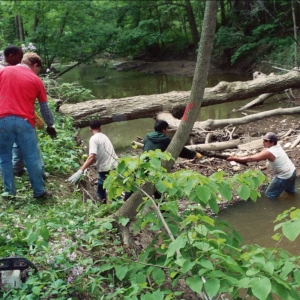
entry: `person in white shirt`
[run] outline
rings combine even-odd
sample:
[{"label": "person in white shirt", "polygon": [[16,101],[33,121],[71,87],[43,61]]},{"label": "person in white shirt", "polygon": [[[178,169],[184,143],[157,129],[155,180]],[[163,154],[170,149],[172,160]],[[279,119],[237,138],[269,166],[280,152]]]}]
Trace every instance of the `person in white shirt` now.
[{"label": "person in white shirt", "polygon": [[227,161],[234,161],[242,163],[252,162],[257,161],[268,160],[270,166],[275,176],[270,183],[265,192],[268,198],[275,199],[284,191],[290,194],[294,194],[297,192],[295,188],[296,172],[295,166],[286,153],[279,144],[277,144],[278,139],[276,135],[272,132],[268,132],[263,138],[263,144],[265,148],[260,152],[256,154],[251,156],[239,157],[233,157],[231,156],[227,158]]},{"label": "person in white shirt", "polygon": [[103,183],[106,177],[110,170],[115,169],[118,163],[117,160],[117,156],[111,142],[107,136],[101,132],[101,124],[99,120],[92,120],[90,123],[90,130],[93,135],[89,141],[89,156],[79,170],[70,177],[69,176],[68,181],[74,184],[79,180],[84,170],[94,163],[96,163],[96,167],[98,172],[98,182],[97,195],[99,196],[101,203],[106,204],[106,191],[103,187]]}]

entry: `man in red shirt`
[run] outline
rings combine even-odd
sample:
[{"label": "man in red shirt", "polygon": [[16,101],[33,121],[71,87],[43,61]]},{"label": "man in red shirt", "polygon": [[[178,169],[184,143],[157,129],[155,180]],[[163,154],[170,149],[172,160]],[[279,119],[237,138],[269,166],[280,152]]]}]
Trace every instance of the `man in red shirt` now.
[{"label": "man in red shirt", "polygon": [[35,53],[26,53],[23,58],[21,64],[16,66],[6,67],[0,70],[0,158],[4,188],[3,196],[15,196],[16,192],[13,173],[12,162],[12,149],[14,142],[20,146],[27,168],[30,180],[33,190],[33,194],[36,199],[50,195],[45,191],[41,165],[37,163],[38,159],[38,155],[37,138],[35,130],[34,112],[35,108],[34,105],[36,98],[38,99],[42,116],[47,126],[47,133],[57,134],[53,126],[54,122],[53,116],[48,106],[46,91],[42,81],[37,75],[40,70],[42,65],[40,57]]}]

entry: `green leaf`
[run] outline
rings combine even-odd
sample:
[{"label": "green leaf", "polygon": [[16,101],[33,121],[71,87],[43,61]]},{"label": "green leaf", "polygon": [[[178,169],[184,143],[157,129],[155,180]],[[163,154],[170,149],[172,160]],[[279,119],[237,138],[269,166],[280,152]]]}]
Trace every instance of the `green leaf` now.
[{"label": "green leaf", "polygon": [[221,195],[225,200],[230,201],[232,197],[232,191],[229,185],[221,184],[219,187],[219,191]]},{"label": "green leaf", "polygon": [[32,288],[32,291],[35,295],[39,295],[41,291],[41,288],[36,286]]},{"label": "green leaf", "polygon": [[113,265],[111,264],[104,264],[99,267],[101,273],[102,272],[109,270],[113,268]]},{"label": "green leaf", "polygon": [[195,264],[196,263],[189,260],[187,258],[183,264],[182,269],[182,270],[184,273],[188,272],[190,270],[194,267]]},{"label": "green leaf", "polygon": [[247,270],[246,273],[247,276],[251,276],[255,275],[261,271],[257,268],[251,268]]},{"label": "green leaf", "polygon": [[169,257],[173,256],[176,251],[180,249],[185,247],[187,240],[181,236],[178,236],[176,240],[170,243],[169,248],[167,251],[167,257]]},{"label": "green leaf", "polygon": [[48,241],[50,234],[47,228],[47,226],[46,228],[45,226],[41,228],[40,231],[40,235],[42,236],[44,240]]},{"label": "green leaf", "polygon": [[269,279],[265,277],[256,277],[251,279],[251,288],[252,292],[258,299],[263,300],[267,299],[267,298],[271,291],[271,283]]},{"label": "green leaf", "polygon": [[193,277],[188,277],[186,280],[187,285],[195,292],[200,294],[202,291],[203,284],[202,279],[198,276],[197,275]]},{"label": "green leaf", "polygon": [[165,280],[165,275],[164,271],[160,268],[155,268],[152,273],[153,280],[159,285],[159,286],[163,284]]},{"label": "green leaf", "polygon": [[250,195],[250,188],[246,185],[244,184],[240,186],[237,189],[237,193],[240,198],[244,200],[245,200],[249,199]]},{"label": "green leaf", "polygon": [[290,241],[294,241],[298,236],[300,232],[300,220],[297,220],[293,221],[288,221],[283,224],[283,229],[282,227],[283,233]]},{"label": "green leaf", "polygon": [[289,298],[289,294],[287,288],[275,281],[273,281],[272,284],[272,292],[279,296],[281,300],[282,299],[287,299]]},{"label": "green leaf", "polygon": [[219,279],[208,279],[204,284],[205,290],[209,297],[210,295],[211,299],[213,297],[217,294],[220,288],[220,283]]},{"label": "green leaf", "polygon": [[210,207],[214,213],[218,214],[219,210],[219,207],[217,201],[215,197],[211,197],[211,198],[208,202],[208,203]]},{"label": "green leaf", "polygon": [[211,192],[209,188],[207,186],[199,185],[196,188],[196,192],[198,199],[202,201],[203,202],[207,203],[211,196]]},{"label": "green leaf", "polygon": [[119,280],[123,280],[125,277],[128,271],[128,267],[127,266],[123,266],[117,265],[119,266],[115,266],[116,275]]},{"label": "green leaf", "polygon": [[239,279],[239,282],[237,286],[240,288],[244,288],[247,289],[250,285],[250,278],[246,277],[244,279],[243,277],[240,281]]},{"label": "green leaf", "polygon": [[210,270],[214,270],[213,263],[212,265],[211,261],[205,259],[201,259],[199,262],[200,265],[205,268]]},{"label": "green leaf", "polygon": [[37,232],[31,232],[26,239],[27,241],[27,243],[29,246],[33,244],[37,239],[39,235],[39,233]]},{"label": "green leaf", "polygon": [[270,261],[269,261],[264,265],[263,269],[271,275],[274,273],[274,264]]},{"label": "green leaf", "polygon": [[124,225],[122,226],[126,226],[130,219],[128,218],[124,218],[122,215],[119,219],[119,224]]}]

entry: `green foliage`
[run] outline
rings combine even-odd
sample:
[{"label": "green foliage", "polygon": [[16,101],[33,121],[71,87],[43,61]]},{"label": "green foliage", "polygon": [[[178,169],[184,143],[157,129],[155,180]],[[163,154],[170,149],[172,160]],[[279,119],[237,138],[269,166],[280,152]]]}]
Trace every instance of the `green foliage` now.
[{"label": "green foliage", "polygon": [[[210,298],[222,292],[230,293],[234,299],[238,299],[238,291],[242,288],[260,300],[270,299],[271,292],[282,299],[297,299],[299,295],[300,278],[297,258],[282,250],[266,249],[256,245],[246,245],[241,247],[241,236],[226,223],[208,216],[205,211],[208,207],[217,212],[217,202],[224,198],[229,200],[237,192],[244,200],[248,195],[255,201],[258,194],[257,187],[263,183],[265,178],[261,172],[251,170],[233,177],[223,172],[217,172],[208,178],[193,171],[185,170],[169,174],[161,165],[161,161],[173,159],[169,153],[158,151],[145,152],[134,158],[125,157],[121,158],[116,172],[111,172],[105,183],[111,198],[116,198],[122,190],[138,189],[146,181],[153,182],[162,193],[161,199],[154,200],[144,197],[144,206],[158,205],[162,215],[158,216],[153,210],[138,214],[133,231],[140,234],[146,229],[153,233],[153,241],[134,258],[125,251],[113,225],[117,220],[104,216],[122,204],[115,200],[111,206],[95,204],[90,200],[83,202],[76,193],[70,198],[63,197],[55,202],[39,204],[26,200],[21,203],[15,201],[7,202],[0,202],[0,245],[0,257],[15,255],[24,256],[33,261],[39,268],[39,273],[30,274],[29,278],[20,288],[0,292],[2,299],[44,299],[48,298],[73,299],[87,296],[92,299],[171,299],[177,299],[182,293],[178,284],[179,279],[185,281],[189,288],[200,295],[205,291]],[[299,222],[299,211],[290,209],[279,216],[277,221],[284,222],[288,217],[294,222]],[[294,238],[298,230],[282,223],[282,227],[288,226],[282,234]],[[181,211],[178,206],[180,198],[190,202],[185,210]],[[128,219],[120,218],[119,222],[124,226],[128,223]],[[167,227],[173,235],[167,234]]]},{"label": "green foliage", "polygon": [[64,83],[60,84],[55,80],[52,79],[48,76],[42,78],[48,95],[53,98],[61,100],[63,103],[66,102],[71,102],[76,103],[81,102],[95,98],[91,91],[91,90],[84,88],[76,82],[70,83]]},{"label": "green foliage", "polygon": [[[80,167],[79,163],[77,161],[78,153],[82,151],[81,148],[77,147],[74,139],[72,135],[70,135],[71,132],[75,133],[75,131],[72,118],[63,116],[57,113],[56,112],[56,104],[50,98],[49,102],[48,100],[51,111],[55,114],[55,126],[57,133],[57,138],[53,140],[46,132],[45,129],[41,130],[37,129],[39,146],[40,146],[44,161],[45,167],[45,171],[57,174],[55,175],[64,174],[69,174],[72,170],[77,169]],[[36,109],[39,113],[39,108],[37,104]]]}]

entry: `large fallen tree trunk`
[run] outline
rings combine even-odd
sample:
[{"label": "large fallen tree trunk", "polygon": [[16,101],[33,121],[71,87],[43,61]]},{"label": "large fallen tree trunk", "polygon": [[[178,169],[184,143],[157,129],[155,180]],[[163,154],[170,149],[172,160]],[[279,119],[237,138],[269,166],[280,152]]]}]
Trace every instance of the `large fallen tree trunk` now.
[{"label": "large fallen tree trunk", "polygon": [[[169,111],[175,118],[180,118],[183,114],[190,92],[169,92],[169,93],[144,96],[140,96],[117,99],[92,100],[75,104],[63,104],[60,108],[60,113],[72,116],[75,121],[75,126],[82,127],[88,126],[90,118],[98,118],[104,124],[141,118],[155,117],[157,113],[164,111]],[[206,88],[203,101],[201,106],[206,106],[223,103],[247,99],[266,93],[273,93],[280,92],[288,88],[300,88],[300,73],[297,71],[292,71],[283,75],[273,76],[269,76],[258,81],[253,80],[242,82],[221,82],[216,86],[212,88]]]}]

